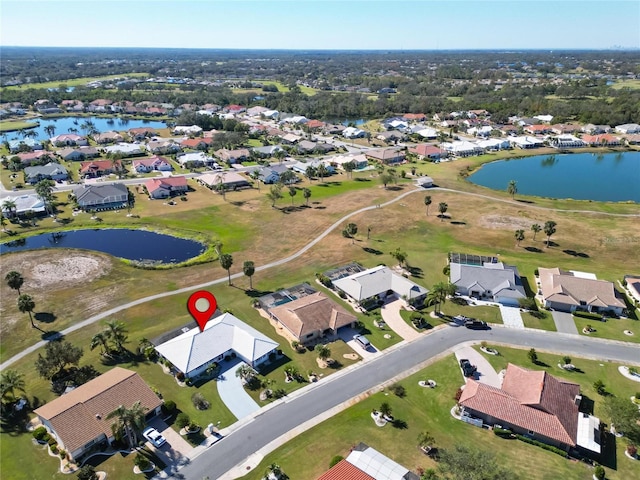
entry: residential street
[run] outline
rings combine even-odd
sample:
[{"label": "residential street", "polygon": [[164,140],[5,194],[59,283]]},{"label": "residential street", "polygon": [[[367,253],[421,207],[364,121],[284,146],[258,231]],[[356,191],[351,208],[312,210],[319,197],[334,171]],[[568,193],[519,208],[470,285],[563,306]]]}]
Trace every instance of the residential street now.
[{"label": "residential street", "polygon": [[[476,331],[465,329],[445,327],[395,349],[385,352],[370,361],[361,363],[358,367],[319,383],[309,390],[263,412],[252,421],[242,425],[222,440],[214,444],[179,471],[181,478],[197,480],[207,477],[218,478],[250,456],[260,457],[293,437],[289,432],[309,420],[338,405],[372,389],[423,362],[463,342],[475,340],[486,340],[492,345],[503,343],[573,355],[600,359],[604,358],[628,364],[640,364],[640,347],[633,345],[540,331],[512,329],[496,327],[488,331]],[[269,449],[260,450],[272,442]]]}]

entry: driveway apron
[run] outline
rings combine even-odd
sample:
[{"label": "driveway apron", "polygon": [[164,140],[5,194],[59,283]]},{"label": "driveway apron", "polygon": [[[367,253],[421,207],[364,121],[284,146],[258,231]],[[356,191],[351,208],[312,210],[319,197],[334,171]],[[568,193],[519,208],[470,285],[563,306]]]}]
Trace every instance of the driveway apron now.
[{"label": "driveway apron", "polygon": [[404,300],[398,299],[384,305],[381,309],[381,315],[386,324],[398,335],[405,340],[410,341],[420,337],[420,333],[408,325],[403,319],[400,314],[400,310],[404,305]]},{"label": "driveway apron", "polygon": [[554,320],[556,328],[558,332],[578,335],[578,331],[572,316],[572,314],[564,312],[552,311],[552,316]]},{"label": "driveway apron", "polygon": [[161,419],[156,417],[147,424],[155,428],[164,436],[167,441],[164,445],[158,448],[154,446],[148,441],[146,445],[168,466],[174,469],[183,464],[187,461],[187,456],[193,447],[181,435],[168,425]]},{"label": "driveway apron", "polygon": [[[465,346],[458,349],[454,352],[459,364],[460,359],[468,359],[472,365],[477,366],[477,371],[473,378],[481,383],[500,388],[502,383],[501,378],[486,358],[470,346]],[[467,378],[462,374],[462,370],[460,370],[466,384]]]}]

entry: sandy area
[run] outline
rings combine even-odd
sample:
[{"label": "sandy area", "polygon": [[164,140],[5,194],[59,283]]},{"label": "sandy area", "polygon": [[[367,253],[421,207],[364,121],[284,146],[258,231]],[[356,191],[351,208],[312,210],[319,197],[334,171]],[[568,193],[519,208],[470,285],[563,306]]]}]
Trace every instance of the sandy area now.
[{"label": "sandy area", "polygon": [[510,230],[523,229],[527,232],[535,221],[527,218],[520,218],[511,216],[497,215],[487,215],[480,218],[480,223],[483,227],[495,229],[503,229]]}]

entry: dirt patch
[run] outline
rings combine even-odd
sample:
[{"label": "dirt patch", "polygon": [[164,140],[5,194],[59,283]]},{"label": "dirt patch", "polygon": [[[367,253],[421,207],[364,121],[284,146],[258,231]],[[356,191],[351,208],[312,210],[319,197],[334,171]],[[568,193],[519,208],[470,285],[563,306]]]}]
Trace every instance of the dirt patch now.
[{"label": "dirt patch", "polygon": [[357,354],[353,353],[346,353],[348,354],[343,354],[343,357],[347,359],[354,360],[354,361],[359,359],[359,357]]},{"label": "dirt patch", "polygon": [[507,230],[522,229],[528,230],[533,222],[529,219],[500,215],[490,215],[481,217],[480,221],[480,225],[487,228],[496,229],[503,229]]}]

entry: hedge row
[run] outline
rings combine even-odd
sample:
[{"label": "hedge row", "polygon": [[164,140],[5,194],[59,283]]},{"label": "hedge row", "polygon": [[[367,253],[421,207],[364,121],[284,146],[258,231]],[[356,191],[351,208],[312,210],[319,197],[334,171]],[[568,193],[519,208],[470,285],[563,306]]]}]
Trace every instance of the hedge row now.
[{"label": "hedge row", "polygon": [[565,458],[567,457],[567,453],[563,450],[554,446],[526,437],[522,435],[516,434],[516,438],[526,443],[534,445],[557,454]]},{"label": "hedge row", "polygon": [[594,320],[600,321],[602,319],[602,315],[590,312],[588,312],[576,310],[573,313],[574,316]]}]

